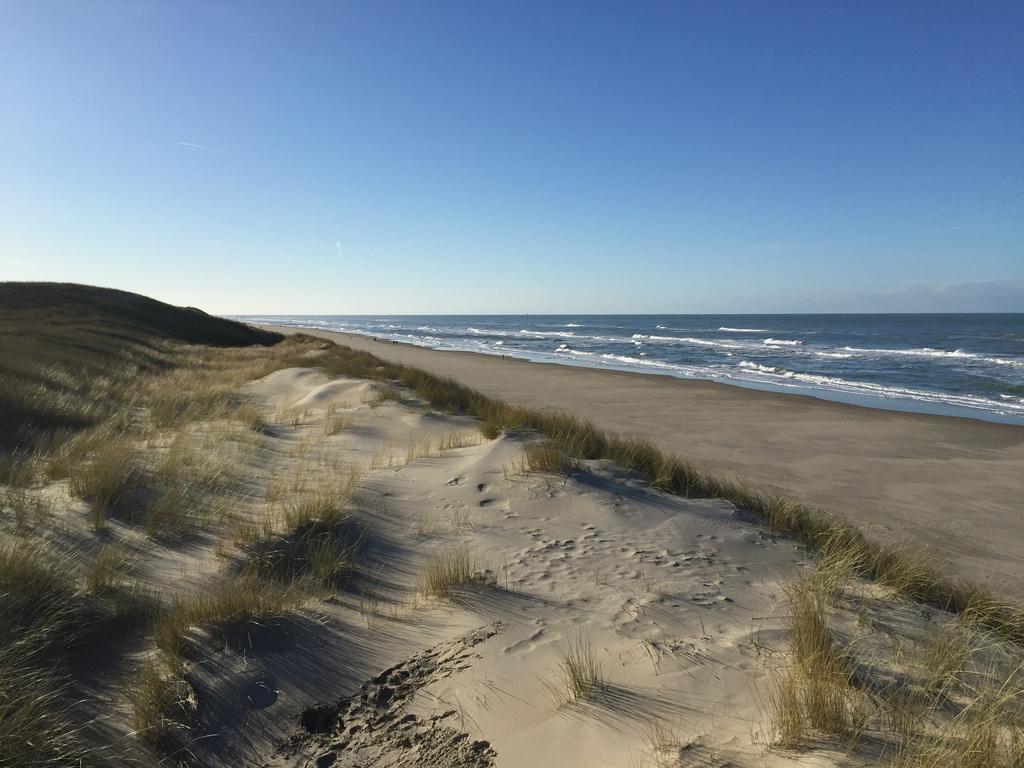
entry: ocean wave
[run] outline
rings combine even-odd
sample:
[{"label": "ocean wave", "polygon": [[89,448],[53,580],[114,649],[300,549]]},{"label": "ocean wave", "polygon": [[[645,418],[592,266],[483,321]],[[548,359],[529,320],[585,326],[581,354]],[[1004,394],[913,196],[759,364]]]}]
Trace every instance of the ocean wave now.
[{"label": "ocean wave", "polygon": [[661,361],[625,355],[618,355],[610,353],[605,353],[600,355],[601,358],[616,363],[643,368],[652,368],[669,371],[688,376],[695,375],[699,369],[665,362]]},{"label": "ocean wave", "polygon": [[851,347],[847,346],[842,348],[851,353],[863,355],[888,356],[905,356],[960,360],[970,360],[1014,367],[1024,367],[1024,360],[995,357],[991,357],[959,349],[953,350],[946,350],[928,347],[904,349],[876,349]]},{"label": "ocean wave", "polygon": [[[1024,421],[1024,357],[1013,334],[1004,349],[994,343],[983,351],[969,351],[956,345],[974,346],[973,337],[906,335],[907,348],[865,348],[857,343],[887,343],[881,338],[848,336],[827,345],[821,337],[795,338],[815,331],[732,327],[678,328],[660,324],[657,331],[632,333],[650,329],[650,324],[592,324],[572,323],[531,326],[528,321],[479,318],[480,326],[466,328],[465,320],[421,318],[398,322],[393,318],[359,318],[296,316],[245,316],[243,321],[340,330],[402,341],[433,348],[472,351],[588,367],[613,368],[713,380],[745,386],[773,386],[834,399],[861,402],[862,398],[893,401],[902,398],[908,403],[891,407],[916,410],[910,401],[933,405],[941,413],[948,408],[980,411]],[[949,368],[949,372],[937,370],[934,363]],[[702,336],[674,335],[697,332]],[[765,335],[777,332],[783,339]]]},{"label": "ocean wave", "polygon": [[743,361],[741,369],[763,376],[762,380],[782,386],[793,387],[808,386],[826,391],[890,399],[903,399],[935,404],[1007,413],[1024,415],[1024,398],[1020,405],[1014,404],[1005,396],[1001,396],[1002,402],[977,395],[943,393],[913,388],[850,380],[836,377],[790,371]]},{"label": "ocean wave", "polygon": [[643,334],[633,334],[632,339],[637,340],[659,341],[704,346],[716,347],[730,349],[739,349],[743,346],[738,344],[688,337],[677,337]]},{"label": "ocean wave", "polygon": [[562,344],[553,351],[557,354],[565,355],[565,354],[583,357],[593,357],[597,353],[574,349],[564,344]]},{"label": "ocean wave", "polygon": [[775,367],[762,365],[760,364],[744,360],[739,363],[739,366],[744,369],[753,370],[764,373],[775,373],[779,370]]},{"label": "ocean wave", "polygon": [[474,327],[467,327],[467,332],[478,335],[505,336],[513,336],[516,334],[500,330],[490,329],[481,329]]},{"label": "ocean wave", "polygon": [[572,332],[560,331],[534,331],[527,329],[521,329],[518,335],[540,338],[574,337],[576,335]]}]

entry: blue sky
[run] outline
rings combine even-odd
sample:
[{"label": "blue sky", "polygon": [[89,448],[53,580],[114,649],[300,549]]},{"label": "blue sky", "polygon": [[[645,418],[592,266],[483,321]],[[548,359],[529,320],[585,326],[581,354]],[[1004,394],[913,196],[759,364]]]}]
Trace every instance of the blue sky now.
[{"label": "blue sky", "polygon": [[0,0],[0,279],[66,280],[115,286],[221,313],[695,312],[1024,310],[1024,3],[697,2],[654,3],[464,2],[61,2]]}]

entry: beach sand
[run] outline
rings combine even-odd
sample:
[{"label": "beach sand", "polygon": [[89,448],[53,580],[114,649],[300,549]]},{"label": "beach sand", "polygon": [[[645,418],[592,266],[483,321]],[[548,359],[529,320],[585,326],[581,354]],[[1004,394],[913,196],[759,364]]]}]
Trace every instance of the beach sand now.
[{"label": "beach sand", "polygon": [[484,393],[518,405],[566,410],[617,434],[647,437],[660,447],[716,473],[734,476],[746,483],[796,496],[809,504],[842,514],[878,541],[903,544],[934,554],[948,573],[981,582],[1007,597],[1024,598],[1024,428],[960,418],[905,413],[840,404],[806,396],[766,392],[701,381],[537,363],[472,353],[438,351],[351,334],[274,327],[278,330],[311,333],[384,358],[447,376]]}]

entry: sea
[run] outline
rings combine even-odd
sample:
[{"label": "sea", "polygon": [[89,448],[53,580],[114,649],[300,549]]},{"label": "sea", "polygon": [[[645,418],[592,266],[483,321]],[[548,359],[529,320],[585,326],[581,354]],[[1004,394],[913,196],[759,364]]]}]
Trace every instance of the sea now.
[{"label": "sea", "polygon": [[398,316],[296,315],[234,316],[242,321],[344,331],[436,349],[466,351],[566,365],[715,381],[731,385],[793,393],[877,408],[957,416],[1024,425],[1024,314],[806,314],[802,315],[562,315]]}]

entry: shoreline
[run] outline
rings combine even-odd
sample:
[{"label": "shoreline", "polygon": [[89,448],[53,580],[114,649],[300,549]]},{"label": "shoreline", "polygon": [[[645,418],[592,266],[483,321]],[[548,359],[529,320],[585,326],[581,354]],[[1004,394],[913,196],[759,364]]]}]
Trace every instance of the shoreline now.
[{"label": "shoreline", "polygon": [[[569,338],[556,350],[464,343],[392,330],[403,326],[390,325],[378,331],[366,328],[343,328],[321,323],[308,324],[297,317],[229,316],[234,320],[247,323],[329,331],[365,337],[443,352],[462,352],[588,369],[665,376],[685,381],[704,381],[766,392],[807,396],[827,401],[881,410],[963,418],[1024,427],[1024,401],[1012,394],[986,395],[979,391],[936,388],[892,379],[858,379],[854,373],[839,371],[789,369],[787,361],[774,359],[755,364],[746,360],[733,367],[718,365],[707,361],[673,362],[661,357],[639,358],[595,351],[585,346],[579,350],[566,344],[576,342]],[[920,354],[984,359],[989,362],[1013,365],[1014,361],[972,353],[952,352],[925,348],[904,350],[876,350],[880,354]],[[520,334],[536,337],[556,335],[554,331],[524,331]],[[445,333],[449,330],[442,322],[442,329],[422,325],[416,330]],[[484,331],[469,326],[472,333],[510,335],[506,330]],[[719,328],[725,331],[772,333],[764,329]],[[813,354],[829,357],[853,357],[847,353],[817,352]],[[570,324],[558,328],[572,328],[566,335],[571,337],[580,325]],[[804,342],[782,340],[779,348]],[[634,334],[633,338],[660,339],[664,337]],[[844,347],[852,352],[869,352],[873,350]],[[809,333],[789,329],[778,333]],[[706,343],[683,337],[680,341]],[[712,346],[723,346],[717,342],[705,342]],[[582,336],[599,340],[603,336]],[[694,332],[701,333],[708,329],[697,328]],[[1013,385],[1006,383],[1009,392]]]},{"label": "shoreline", "polygon": [[842,403],[795,393],[783,393],[664,375],[587,368],[461,351],[444,351],[356,334],[298,327],[258,325],[285,333],[307,333],[452,378],[484,393],[518,405],[552,408],[572,413],[616,434],[647,437],[662,449],[693,462],[716,474],[742,478],[758,487],[795,496],[816,507],[841,514],[877,540],[928,550],[952,573],[1024,597],[1024,522],[1019,514],[1024,493],[1024,427],[963,417],[903,412]]}]

